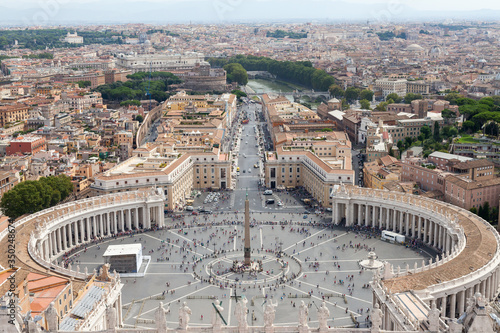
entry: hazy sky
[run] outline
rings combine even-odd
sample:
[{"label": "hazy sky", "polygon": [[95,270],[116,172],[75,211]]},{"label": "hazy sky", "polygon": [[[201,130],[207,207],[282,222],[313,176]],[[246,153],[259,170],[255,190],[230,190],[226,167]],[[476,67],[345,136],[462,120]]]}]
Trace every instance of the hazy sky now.
[{"label": "hazy sky", "polygon": [[[413,1],[404,0],[342,0],[343,2],[352,3],[384,3],[388,5],[395,4],[404,4],[420,10],[462,10],[485,9],[491,9],[500,10],[500,1],[496,0],[478,0],[474,1],[454,0],[411,0]],[[69,2],[76,3],[82,3],[97,2],[106,3],[106,0],[19,0],[15,1],[7,0],[0,0],[0,6],[13,7],[27,6],[34,7],[38,6],[42,3],[48,3],[56,1],[60,4],[64,4]],[[267,2],[272,2],[276,3],[281,2],[286,3],[286,0],[203,0],[205,1],[215,3],[215,2],[231,4],[244,1]],[[143,0],[150,2],[160,2],[164,3],[171,2],[184,2],[188,3],[192,0]],[[326,0],[304,0],[304,6],[311,6],[315,2]],[[123,0],[123,2],[138,2],[141,0]],[[330,1],[335,2],[335,0]]]}]

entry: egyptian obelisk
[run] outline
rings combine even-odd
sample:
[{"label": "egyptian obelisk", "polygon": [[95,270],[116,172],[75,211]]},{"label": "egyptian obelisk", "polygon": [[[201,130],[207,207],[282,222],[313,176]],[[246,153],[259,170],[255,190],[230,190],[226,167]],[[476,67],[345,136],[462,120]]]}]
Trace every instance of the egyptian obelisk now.
[{"label": "egyptian obelisk", "polygon": [[250,237],[250,230],[249,209],[248,190],[247,189],[245,204],[245,226],[244,224],[245,231],[244,240],[245,238],[244,245],[244,264],[246,265],[250,265],[251,261],[251,256]]}]

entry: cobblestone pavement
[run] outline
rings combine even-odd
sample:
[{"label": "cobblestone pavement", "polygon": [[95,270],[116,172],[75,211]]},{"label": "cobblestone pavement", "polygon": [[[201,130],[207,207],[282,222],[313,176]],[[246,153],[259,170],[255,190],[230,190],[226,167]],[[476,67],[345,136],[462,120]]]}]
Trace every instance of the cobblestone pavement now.
[{"label": "cobblestone pavement", "polygon": [[[144,278],[123,278],[123,313],[125,326],[151,327],[155,309],[160,301],[171,309],[167,317],[169,327],[176,328],[178,320],[178,307],[185,300],[193,311],[191,325],[210,325],[214,296],[222,301],[224,319],[231,325],[237,324],[234,315],[235,300],[234,294],[247,297],[249,312],[249,325],[263,325],[263,308],[267,302],[278,303],[275,325],[297,323],[298,307],[302,301],[309,305],[310,327],[317,326],[316,306],[325,298],[331,314],[330,326],[353,326],[351,315],[356,318],[364,325],[372,297],[370,288],[362,288],[371,280],[372,272],[359,270],[358,261],[366,258],[368,251],[374,250],[380,258],[402,268],[408,264],[412,266],[435,254],[383,242],[377,237],[319,224],[329,220],[312,214],[305,220],[301,214],[276,213],[254,213],[250,216],[254,226],[251,230],[253,255],[263,260],[264,269],[255,283],[247,283],[253,279],[232,273],[225,274],[226,282],[209,283],[196,278],[194,273],[204,278],[210,261],[214,265],[212,258],[201,260],[193,271],[193,264],[196,259],[219,252],[218,259],[221,263],[230,261],[243,250],[243,226],[227,224],[233,221],[243,221],[242,214],[229,213],[206,216],[186,216],[181,220],[193,227],[180,227],[143,233],[110,240],[88,247],[72,256],[73,265],[78,264],[91,270],[103,264],[102,255],[109,244],[123,244],[140,242],[143,246],[143,255],[150,255],[152,259]],[[278,285],[276,276],[280,274],[280,267],[275,262],[274,252],[281,248],[286,255],[283,260],[297,262],[300,266],[290,264],[289,268],[298,276],[294,279]],[[268,221],[289,222],[288,226],[268,225]],[[167,225],[174,225],[178,220],[167,219]],[[195,226],[207,222],[221,225]],[[219,274],[228,266],[221,264]]]}]

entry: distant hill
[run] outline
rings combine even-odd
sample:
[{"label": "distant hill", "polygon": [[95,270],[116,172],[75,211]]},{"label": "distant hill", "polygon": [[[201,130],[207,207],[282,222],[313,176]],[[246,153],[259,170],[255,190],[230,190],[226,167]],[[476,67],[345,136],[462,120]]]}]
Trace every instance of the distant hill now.
[{"label": "distant hill", "polygon": [[312,0],[308,1],[298,0],[276,1],[245,0],[239,1],[219,0],[207,1],[199,0],[185,1],[173,0],[161,2],[107,0],[83,4],[67,1],[57,7],[53,7],[46,10],[40,7],[11,9],[6,6],[0,8],[0,25],[37,25],[103,23],[130,23],[134,22],[153,23],[212,23],[235,22],[271,22],[294,21],[333,21],[338,22],[357,21],[384,22],[413,21],[423,19],[428,21],[446,18],[461,20],[466,19],[497,20],[500,16],[500,11],[482,9],[474,11],[420,11],[403,4],[394,6],[393,10],[386,4],[371,3],[363,5],[331,0]]}]

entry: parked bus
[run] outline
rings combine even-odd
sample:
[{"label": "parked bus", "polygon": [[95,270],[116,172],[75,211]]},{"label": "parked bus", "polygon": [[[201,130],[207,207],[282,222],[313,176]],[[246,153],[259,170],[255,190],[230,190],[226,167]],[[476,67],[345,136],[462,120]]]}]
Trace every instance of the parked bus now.
[{"label": "parked bus", "polygon": [[382,233],[381,240],[388,241],[392,243],[394,243],[403,244],[405,241],[405,236],[394,232],[384,230]]}]

